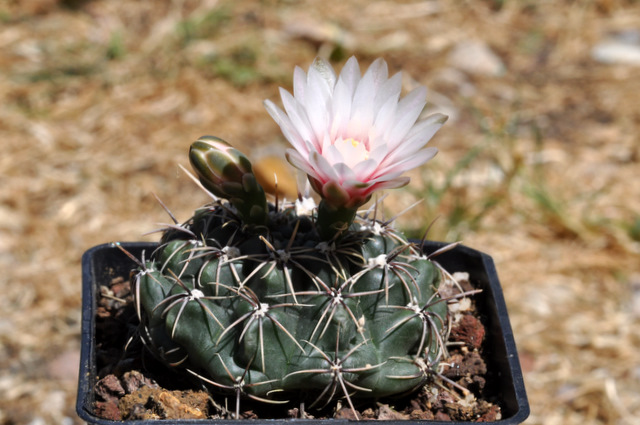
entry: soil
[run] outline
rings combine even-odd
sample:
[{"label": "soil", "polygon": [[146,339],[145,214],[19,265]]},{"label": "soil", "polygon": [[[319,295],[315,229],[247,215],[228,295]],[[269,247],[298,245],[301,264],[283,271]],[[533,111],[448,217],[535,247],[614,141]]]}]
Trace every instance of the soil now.
[{"label": "soil", "polygon": [[[168,369],[150,356],[137,338],[136,332],[138,320],[134,310],[130,281],[121,276],[112,280],[108,286],[101,286],[96,325],[98,374],[100,378],[94,387],[95,415],[112,420],[175,419],[230,419],[235,417],[235,394],[210,393],[200,382],[181,376],[178,370]],[[501,408],[492,402],[496,398],[487,382],[488,377],[483,347],[485,328],[480,314],[469,297],[450,305],[449,311],[452,326],[448,338],[448,358],[441,363],[440,377],[434,376],[432,385],[426,385],[409,397],[388,400],[364,401],[354,400],[358,418],[346,403],[335,402],[319,410],[308,411],[293,403],[276,406],[259,404],[245,399],[240,404],[241,419],[306,418],[324,419],[333,418],[379,420],[424,420],[486,422],[501,419]],[[447,296],[473,289],[466,273],[457,273],[455,277],[460,286],[458,290],[447,284]]]}]

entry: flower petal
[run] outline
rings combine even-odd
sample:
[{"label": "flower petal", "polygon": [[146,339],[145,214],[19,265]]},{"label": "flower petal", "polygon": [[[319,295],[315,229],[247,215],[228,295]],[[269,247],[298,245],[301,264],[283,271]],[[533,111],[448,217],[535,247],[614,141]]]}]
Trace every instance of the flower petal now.
[{"label": "flower petal", "polygon": [[405,176],[406,177],[400,177],[375,183],[372,189],[375,190],[390,189],[397,188],[405,186],[410,182],[410,178]]},{"label": "flower petal", "polygon": [[353,88],[349,87],[349,83],[342,78],[339,78],[335,87],[331,107],[331,124],[330,135],[332,139],[341,138],[346,137],[346,131],[350,120],[352,104]]},{"label": "flower petal", "polygon": [[401,93],[402,85],[402,76],[400,72],[394,74],[391,78],[382,84],[378,91],[376,95],[374,109],[378,112],[382,105],[388,101],[392,100],[397,103]]},{"label": "flower petal", "polygon": [[361,80],[361,75],[359,65],[355,57],[353,55],[345,64],[339,76],[338,80],[341,80],[346,87],[348,92],[352,97],[360,80]]},{"label": "flower petal", "polygon": [[356,176],[350,167],[344,163],[337,163],[333,165],[333,167],[336,172],[340,177],[341,181],[354,180],[356,180]]},{"label": "flower petal", "polygon": [[306,111],[288,91],[281,89],[280,92],[284,108],[292,124],[300,135],[303,140],[311,142],[316,148],[319,148],[319,143],[309,122]]},{"label": "flower petal", "polygon": [[286,149],[285,156],[289,163],[300,170],[308,175],[313,176],[317,176],[318,173],[316,171],[311,165],[307,159],[301,155],[298,151],[291,149]]},{"label": "flower petal", "polygon": [[324,79],[322,75],[312,69],[309,73],[308,78],[308,83],[306,89],[306,96],[304,104],[305,111],[316,140],[321,141],[324,137],[324,133],[328,131],[329,121],[329,112],[328,105],[330,104],[333,93],[334,86],[329,87]]},{"label": "flower petal", "polygon": [[310,68],[307,75],[308,79],[307,83],[309,83],[309,79],[312,78],[311,76],[316,74],[322,78],[325,82],[327,86],[332,90],[335,85],[336,80],[336,76],[335,72],[330,64],[324,58],[317,57]]},{"label": "flower petal", "polygon": [[435,156],[438,152],[437,148],[430,147],[422,150],[408,157],[400,159],[396,161],[386,162],[376,171],[375,178],[385,174],[396,172],[405,172],[423,164]]},{"label": "flower petal", "polygon": [[357,179],[361,181],[365,181],[369,179],[371,175],[376,169],[378,166],[378,161],[372,159],[368,159],[368,160],[360,162],[352,168],[353,172]]},{"label": "flower petal", "polygon": [[422,111],[426,103],[426,88],[419,87],[413,90],[398,102],[398,106],[396,112],[396,122],[386,135],[389,144],[392,150],[397,146],[416,122]]},{"label": "flower petal", "polygon": [[307,81],[307,75],[302,68],[296,66],[294,70],[293,86],[294,92],[294,96],[300,103],[304,104],[305,98],[306,89]]},{"label": "flower petal", "polygon": [[340,163],[344,163],[345,159],[341,151],[331,144],[331,145],[326,146],[322,153],[323,157],[326,158],[329,163],[333,164]]},{"label": "flower petal", "polygon": [[446,121],[448,117],[441,114],[435,114],[428,117],[415,125],[405,139],[397,146],[395,150],[384,159],[383,164],[391,163],[399,160],[400,158],[410,156],[424,147],[433,136],[442,126]]},{"label": "flower petal", "polygon": [[408,154],[409,154],[418,150],[428,143],[428,142],[443,125],[447,121],[448,117],[445,115],[437,113],[429,116],[416,124],[413,127],[398,147],[397,150],[402,150]]},{"label": "flower petal", "polygon": [[303,139],[291,121],[286,113],[269,100],[265,100],[264,105],[268,112],[280,127],[285,137],[291,144],[295,148],[301,152],[308,153]]},{"label": "flower petal", "polygon": [[318,176],[318,180],[325,182],[331,180],[337,181],[340,180],[339,176],[336,172],[332,165],[328,162],[326,158],[321,155],[318,152],[312,151],[309,159],[312,166],[317,172]]},{"label": "flower petal", "polygon": [[351,122],[349,130],[349,136],[359,140],[364,140],[368,136],[369,128],[372,126],[374,118],[374,101],[378,89],[386,80],[388,73],[386,63],[379,59],[372,64],[358,84],[354,94],[351,115]]}]

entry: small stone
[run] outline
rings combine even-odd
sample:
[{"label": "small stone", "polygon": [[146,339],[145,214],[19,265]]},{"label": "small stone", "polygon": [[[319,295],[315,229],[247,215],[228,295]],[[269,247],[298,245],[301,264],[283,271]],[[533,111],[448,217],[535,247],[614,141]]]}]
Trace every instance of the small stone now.
[{"label": "small stone", "polygon": [[[183,394],[171,393],[167,391],[162,391],[156,395],[157,401],[162,407],[166,418],[181,419],[206,419],[206,408],[207,400],[206,395],[202,398],[203,393],[198,393],[190,392]],[[201,398],[197,398],[198,394],[200,394]]]},{"label": "small stone", "polygon": [[158,384],[154,381],[146,377],[142,373],[135,371],[126,372],[123,376],[122,380],[125,389],[128,394],[132,393],[144,386],[152,388],[158,388]]},{"label": "small stone", "polygon": [[123,299],[130,294],[131,290],[130,282],[120,277],[117,278],[113,279],[111,283],[110,288],[114,296]]},{"label": "small stone", "polygon": [[400,413],[395,410],[391,408],[386,404],[379,404],[379,411],[378,420],[405,420],[410,419],[408,415]]},{"label": "small stone", "polygon": [[102,400],[107,401],[117,400],[125,394],[125,391],[122,386],[120,382],[116,376],[112,374],[106,376],[97,382],[95,386],[94,391],[95,395],[101,398]]},{"label": "small stone", "polygon": [[474,351],[466,354],[464,358],[463,363],[462,371],[468,375],[472,376],[483,375],[487,374],[487,368],[486,364],[478,352]]},{"label": "small stone", "polygon": [[350,407],[346,406],[348,407],[342,407],[336,412],[334,417],[337,419],[358,420],[360,419],[356,416],[356,413],[352,411]]},{"label": "small stone", "polygon": [[435,417],[434,419],[437,421],[448,422],[452,420],[450,416],[448,414],[441,411],[437,411],[439,412],[436,412]]},{"label": "small stone", "polygon": [[477,388],[479,391],[483,389],[486,385],[486,379],[481,376],[476,375],[472,377],[471,381],[467,387],[468,388]]},{"label": "small stone", "polygon": [[591,51],[591,55],[594,60],[601,63],[613,65],[623,65],[640,66],[640,31],[626,31],[614,35],[596,44]]},{"label": "small stone", "polygon": [[487,409],[485,413],[483,413],[481,417],[476,420],[476,422],[490,422],[499,421],[501,418],[501,411],[499,406],[495,405],[489,405],[491,406],[487,406]]},{"label": "small stone", "polygon": [[183,392],[177,391],[170,392],[160,388],[152,388],[144,386],[134,392],[123,397],[119,403],[119,407],[124,419],[205,419],[208,414],[208,393],[201,391],[197,392],[193,391],[187,391]]},{"label": "small stone", "polygon": [[505,67],[502,61],[498,55],[494,53],[486,43],[480,40],[466,40],[457,44],[449,54],[448,61],[451,66],[472,75],[486,76],[490,76],[494,77],[503,75],[505,72]]},{"label": "small stone", "polygon": [[257,413],[252,410],[249,410],[242,412],[241,417],[243,419],[250,420],[254,420],[259,419],[259,417]]},{"label": "small stone", "polygon": [[78,377],[78,365],[80,361],[80,352],[77,350],[70,350],[61,353],[47,364],[47,374],[51,377],[58,380],[73,381],[77,381]]},{"label": "small stone", "polygon": [[375,419],[376,417],[375,411],[371,408],[366,408],[361,414],[361,419],[365,420],[368,419]]},{"label": "small stone", "polygon": [[481,347],[485,334],[485,329],[481,322],[471,314],[464,314],[461,318],[452,328],[451,333],[451,338],[453,341],[462,342],[470,349],[478,349]]},{"label": "small stone", "polygon": [[487,373],[487,368],[485,363],[479,353],[475,351],[463,355],[459,354],[453,354],[447,362],[451,366],[446,366],[442,373],[445,377],[455,380],[462,377],[473,377],[477,375],[483,375]]},{"label": "small stone", "polygon": [[122,420],[122,416],[120,410],[119,410],[117,401],[111,400],[109,401],[96,401],[94,405],[95,415],[101,418],[117,421]]}]

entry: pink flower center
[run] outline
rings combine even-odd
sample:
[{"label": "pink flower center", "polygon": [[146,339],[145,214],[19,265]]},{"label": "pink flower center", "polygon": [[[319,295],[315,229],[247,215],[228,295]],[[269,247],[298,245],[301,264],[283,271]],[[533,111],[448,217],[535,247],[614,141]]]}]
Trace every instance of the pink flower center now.
[{"label": "pink flower center", "polygon": [[369,158],[370,153],[365,143],[362,142],[353,138],[348,138],[346,139],[338,139],[334,144],[334,146],[342,156],[343,161],[348,167],[352,168],[359,163],[365,161]]}]

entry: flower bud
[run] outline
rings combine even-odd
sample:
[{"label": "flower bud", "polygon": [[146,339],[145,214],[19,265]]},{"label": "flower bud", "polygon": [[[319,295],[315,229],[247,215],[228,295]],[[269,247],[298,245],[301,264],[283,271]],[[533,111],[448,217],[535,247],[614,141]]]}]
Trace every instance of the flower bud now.
[{"label": "flower bud", "polygon": [[266,197],[263,189],[257,181],[248,158],[241,152],[223,140],[213,136],[203,136],[191,145],[189,154],[190,162],[203,186],[214,195],[228,200],[236,209],[239,216],[247,224],[263,225],[268,219]]},{"label": "flower bud", "polygon": [[195,142],[191,146],[189,154],[190,161],[202,184],[215,195],[227,199],[233,196],[237,196],[237,193],[228,193],[224,186],[238,186],[236,185],[226,185],[229,183],[234,183],[242,185],[244,174],[252,174],[252,167],[248,158],[241,152],[234,148],[224,140],[213,136],[202,136]]}]

